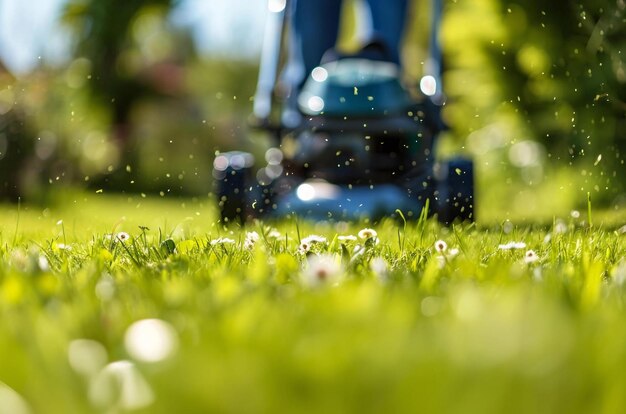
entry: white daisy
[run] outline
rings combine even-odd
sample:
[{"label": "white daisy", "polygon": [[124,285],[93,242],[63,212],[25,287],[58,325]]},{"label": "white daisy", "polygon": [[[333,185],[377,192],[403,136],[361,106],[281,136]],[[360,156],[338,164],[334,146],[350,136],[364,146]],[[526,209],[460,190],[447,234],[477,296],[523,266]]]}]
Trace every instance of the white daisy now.
[{"label": "white daisy", "polygon": [[214,245],[223,244],[234,244],[235,242],[235,240],[229,238],[223,237],[225,238],[218,238],[211,241],[210,244],[214,246]]},{"label": "white daisy", "polygon": [[55,246],[60,250],[71,251],[73,246],[62,243],[59,243]]},{"label": "white daisy", "polygon": [[255,244],[260,238],[259,234],[255,231],[251,231],[253,232],[247,232],[244,241],[243,247],[248,250],[251,250],[254,246]]},{"label": "white daisy", "polygon": [[448,247],[446,242],[442,240],[437,240],[434,244],[434,246],[435,250],[439,253],[443,253],[447,250],[447,246]]},{"label": "white daisy", "polygon": [[313,244],[318,243],[326,243],[327,239],[325,237],[316,235],[309,235],[301,240],[301,243]]},{"label": "white daisy", "polygon": [[374,229],[368,228],[364,228],[358,232],[358,237],[365,240],[372,238],[376,238],[377,237],[377,233]]},{"label": "white daisy", "polygon": [[[439,241],[435,243],[435,248],[440,254],[435,256],[437,261],[439,268],[444,268],[446,264],[456,257],[460,252],[458,248],[453,248],[447,249],[447,245],[443,241],[439,240]],[[442,243],[446,246],[443,246],[439,243]]]},{"label": "white daisy", "polygon": [[504,250],[519,249],[523,249],[526,247],[526,243],[522,242],[512,242],[514,241],[504,244],[500,244],[497,249]]},{"label": "white daisy", "polygon": [[302,238],[298,249],[298,253],[302,254],[306,254],[311,250],[314,245],[319,244],[327,243],[327,239],[325,237],[316,235],[309,235],[308,237]]},{"label": "white daisy", "polygon": [[260,238],[259,234],[255,231],[250,231],[252,232],[247,232],[246,235],[245,240],[249,240],[253,242],[253,243],[258,241]]},{"label": "white daisy", "polygon": [[566,223],[562,220],[557,220],[554,226],[553,230],[555,234],[563,234],[567,232],[568,228]]},{"label": "white daisy", "polygon": [[374,257],[370,262],[370,268],[376,277],[380,282],[386,282],[388,278],[389,274],[389,268],[387,262],[381,257]]},{"label": "white daisy", "polygon": [[325,285],[334,285],[339,283],[342,272],[341,266],[333,255],[324,254],[322,255],[314,255],[308,258],[306,267],[301,274],[301,280],[303,284],[308,287],[315,287]]},{"label": "white daisy", "polygon": [[357,239],[357,237],[353,235],[341,235],[343,236],[338,236],[337,239],[342,242],[347,242],[356,241]]},{"label": "white daisy", "polygon": [[39,255],[37,262],[38,266],[41,271],[46,272],[50,270],[49,262],[48,262],[47,258],[43,255]]},{"label": "white daisy", "polygon": [[613,269],[612,274],[613,279],[619,286],[623,286],[626,282],[626,261],[623,260]]},{"label": "white daisy", "polygon": [[539,260],[539,258],[536,253],[532,250],[528,250],[525,254],[524,258],[524,262],[528,264],[535,262],[538,260]]},{"label": "white daisy", "polygon": [[116,239],[122,242],[125,242],[129,240],[130,239],[130,235],[128,233],[124,232],[118,232],[116,235]]},{"label": "white daisy", "polygon": [[305,254],[309,252],[311,248],[311,244],[303,240],[300,244],[298,248],[297,252],[301,254]]}]

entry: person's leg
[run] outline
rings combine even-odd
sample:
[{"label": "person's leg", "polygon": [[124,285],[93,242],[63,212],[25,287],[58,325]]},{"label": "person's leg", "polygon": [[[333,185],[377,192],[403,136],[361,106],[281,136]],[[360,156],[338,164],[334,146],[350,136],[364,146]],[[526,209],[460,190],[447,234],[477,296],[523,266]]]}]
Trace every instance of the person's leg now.
[{"label": "person's leg", "polygon": [[318,66],[323,55],[328,49],[334,47],[338,37],[339,29],[340,15],[342,0],[295,0],[295,6],[293,24],[296,45],[300,48],[304,65],[305,73],[308,75],[312,69]]},{"label": "person's leg", "polygon": [[287,99],[283,122],[289,125],[295,123],[291,118],[296,115],[296,100],[298,92],[310,72],[319,64],[324,53],[330,48],[334,47],[338,36],[342,0],[291,0],[290,27],[288,37],[288,61],[281,79],[286,87]]},{"label": "person's leg", "polygon": [[393,61],[400,64],[400,48],[406,20],[407,10],[407,0],[367,0],[371,11],[372,21],[373,35],[378,38],[383,40],[389,48]]},{"label": "person's leg", "polygon": [[293,0],[291,4],[291,26],[289,30],[289,60],[286,71],[290,82],[295,82],[299,86],[313,69],[319,65],[322,55],[336,43],[339,32],[339,18],[342,0]]}]

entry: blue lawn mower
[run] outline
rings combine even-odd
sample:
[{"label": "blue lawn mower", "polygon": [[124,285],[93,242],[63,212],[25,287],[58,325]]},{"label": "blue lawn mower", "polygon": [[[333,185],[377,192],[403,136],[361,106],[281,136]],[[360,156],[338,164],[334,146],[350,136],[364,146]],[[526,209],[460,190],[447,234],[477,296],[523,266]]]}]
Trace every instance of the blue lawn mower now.
[{"label": "blue lawn mower", "polygon": [[473,161],[463,158],[435,161],[435,143],[444,126],[439,113],[444,100],[440,80],[441,54],[437,40],[441,17],[441,0],[433,0],[433,17],[429,65],[433,70],[420,81],[422,94],[417,96],[402,85],[400,67],[386,59],[385,44],[372,42],[356,55],[331,57],[314,69],[308,77],[297,98],[297,107],[301,120],[297,125],[288,127],[271,119],[276,113],[273,100],[285,17],[285,10],[271,11],[266,29],[253,114],[256,126],[265,130],[274,138],[274,144],[265,154],[265,163],[257,163],[251,153],[239,151],[220,153],[215,157],[213,170],[222,222],[243,221],[255,218],[275,218],[294,215],[315,220],[374,220],[395,216],[401,211],[405,218],[417,218],[428,205],[428,214],[436,214],[441,222],[448,224],[455,220],[474,221],[474,184]]}]

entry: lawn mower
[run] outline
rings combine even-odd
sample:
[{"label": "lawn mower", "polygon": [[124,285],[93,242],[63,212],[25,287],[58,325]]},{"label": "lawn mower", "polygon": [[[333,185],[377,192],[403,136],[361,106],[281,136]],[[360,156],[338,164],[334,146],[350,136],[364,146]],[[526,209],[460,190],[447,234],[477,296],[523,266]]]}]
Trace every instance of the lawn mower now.
[{"label": "lawn mower", "polygon": [[474,220],[473,162],[462,157],[439,162],[435,157],[435,143],[440,132],[445,129],[439,112],[445,100],[441,87],[441,52],[438,41],[442,9],[441,0],[433,0],[429,66],[429,73],[420,80],[421,94],[415,94],[402,84],[400,67],[386,59],[385,44],[373,40],[356,54],[346,55],[331,52],[308,76],[297,97],[297,108],[301,119],[296,126],[271,120],[277,117],[275,90],[286,16],[285,8],[271,7],[265,34],[253,113],[254,125],[270,134],[274,143],[265,154],[265,163],[257,163],[251,153],[240,151],[219,153],[214,160],[213,171],[221,217],[224,222],[295,215],[316,220],[373,220],[402,215],[405,219],[416,218],[424,214],[436,214],[441,222],[448,224],[456,220]]}]

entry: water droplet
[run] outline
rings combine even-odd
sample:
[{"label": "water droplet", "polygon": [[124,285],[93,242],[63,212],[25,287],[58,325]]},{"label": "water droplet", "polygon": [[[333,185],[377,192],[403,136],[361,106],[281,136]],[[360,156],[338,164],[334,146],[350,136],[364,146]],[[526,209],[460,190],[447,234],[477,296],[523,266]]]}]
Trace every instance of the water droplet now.
[{"label": "water droplet", "polygon": [[597,166],[601,160],[602,159],[602,155],[600,154],[599,154],[595,162],[594,161],[594,166]]}]

